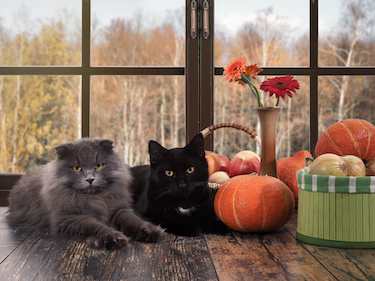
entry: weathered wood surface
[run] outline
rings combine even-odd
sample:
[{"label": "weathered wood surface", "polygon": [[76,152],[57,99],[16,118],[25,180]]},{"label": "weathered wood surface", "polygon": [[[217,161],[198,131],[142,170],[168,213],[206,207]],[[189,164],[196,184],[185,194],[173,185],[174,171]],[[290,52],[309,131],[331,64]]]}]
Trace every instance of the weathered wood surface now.
[{"label": "weathered wood surface", "polygon": [[204,235],[196,237],[184,237],[169,235],[169,240],[159,244],[152,244],[133,242],[125,249],[111,251],[89,247],[85,243],[64,239],[51,237],[48,232],[27,228],[10,228],[4,220],[6,208],[0,207],[0,280],[149,280],[312,280],[375,280],[375,250],[341,249],[323,247],[306,244],[295,239],[297,211],[287,224],[274,232],[265,234],[244,234],[233,232],[223,235]]}]

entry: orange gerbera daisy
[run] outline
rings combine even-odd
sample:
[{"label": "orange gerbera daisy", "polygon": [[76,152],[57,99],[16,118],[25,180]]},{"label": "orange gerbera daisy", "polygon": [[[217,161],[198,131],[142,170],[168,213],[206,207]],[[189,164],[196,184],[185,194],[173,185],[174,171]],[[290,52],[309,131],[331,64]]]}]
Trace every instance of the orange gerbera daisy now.
[{"label": "orange gerbera daisy", "polygon": [[224,69],[224,70],[223,74],[225,79],[230,82],[235,81],[237,81],[241,79],[241,73],[245,71],[246,67],[245,65],[246,61],[246,58],[244,57],[239,57],[232,59],[232,60]]},{"label": "orange gerbera daisy", "polygon": [[[259,72],[263,71],[263,69],[258,67],[257,64],[253,64],[249,66],[246,66],[245,71],[244,70],[243,75],[249,78],[252,77],[252,79],[256,79],[256,75],[257,76]],[[237,82],[242,85],[248,84],[245,81],[241,80]]]}]

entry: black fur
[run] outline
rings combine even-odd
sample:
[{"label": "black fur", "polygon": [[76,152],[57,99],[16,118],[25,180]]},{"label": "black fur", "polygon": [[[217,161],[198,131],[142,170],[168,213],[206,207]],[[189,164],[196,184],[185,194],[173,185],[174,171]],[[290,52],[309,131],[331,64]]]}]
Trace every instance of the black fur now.
[{"label": "black fur", "polygon": [[169,150],[164,148],[155,141],[150,141],[149,145],[150,161],[150,165],[133,167],[131,170],[134,180],[132,185],[133,197],[135,204],[135,208],[144,218],[149,220],[156,224],[159,224],[169,232],[179,235],[185,235],[190,236],[202,233],[209,233],[222,232],[226,230],[226,226],[215,216],[213,205],[213,196],[207,185],[208,179],[208,168],[203,143],[203,138],[201,134],[197,134],[185,148],[176,148]]}]

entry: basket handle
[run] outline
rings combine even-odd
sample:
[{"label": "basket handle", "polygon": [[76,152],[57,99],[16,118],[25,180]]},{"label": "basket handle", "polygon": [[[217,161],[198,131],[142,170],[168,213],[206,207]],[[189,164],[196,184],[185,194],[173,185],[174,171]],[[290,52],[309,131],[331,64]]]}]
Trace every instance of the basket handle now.
[{"label": "basket handle", "polygon": [[218,128],[230,127],[234,128],[238,130],[241,130],[245,132],[251,136],[257,143],[259,147],[260,150],[261,148],[261,139],[254,131],[247,127],[237,123],[222,123],[218,124],[212,125],[200,131],[202,132],[199,133],[202,133],[204,139],[207,135],[208,135],[215,130],[220,129]]}]

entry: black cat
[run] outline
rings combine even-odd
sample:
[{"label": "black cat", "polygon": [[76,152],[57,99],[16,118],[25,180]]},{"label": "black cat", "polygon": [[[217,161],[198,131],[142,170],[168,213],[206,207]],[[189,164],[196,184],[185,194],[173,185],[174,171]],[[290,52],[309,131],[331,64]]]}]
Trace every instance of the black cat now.
[{"label": "black cat", "polygon": [[190,143],[183,148],[176,148],[168,150],[155,141],[149,141],[149,147],[150,159],[151,165],[139,166],[131,168],[134,179],[132,186],[133,196],[135,204],[135,210],[139,212],[143,217],[164,228],[169,232],[179,235],[191,236],[203,233],[213,233],[224,232],[227,228],[217,217],[214,211],[212,194],[207,184],[208,180],[208,166],[206,161],[202,134],[198,134],[192,139]]}]

